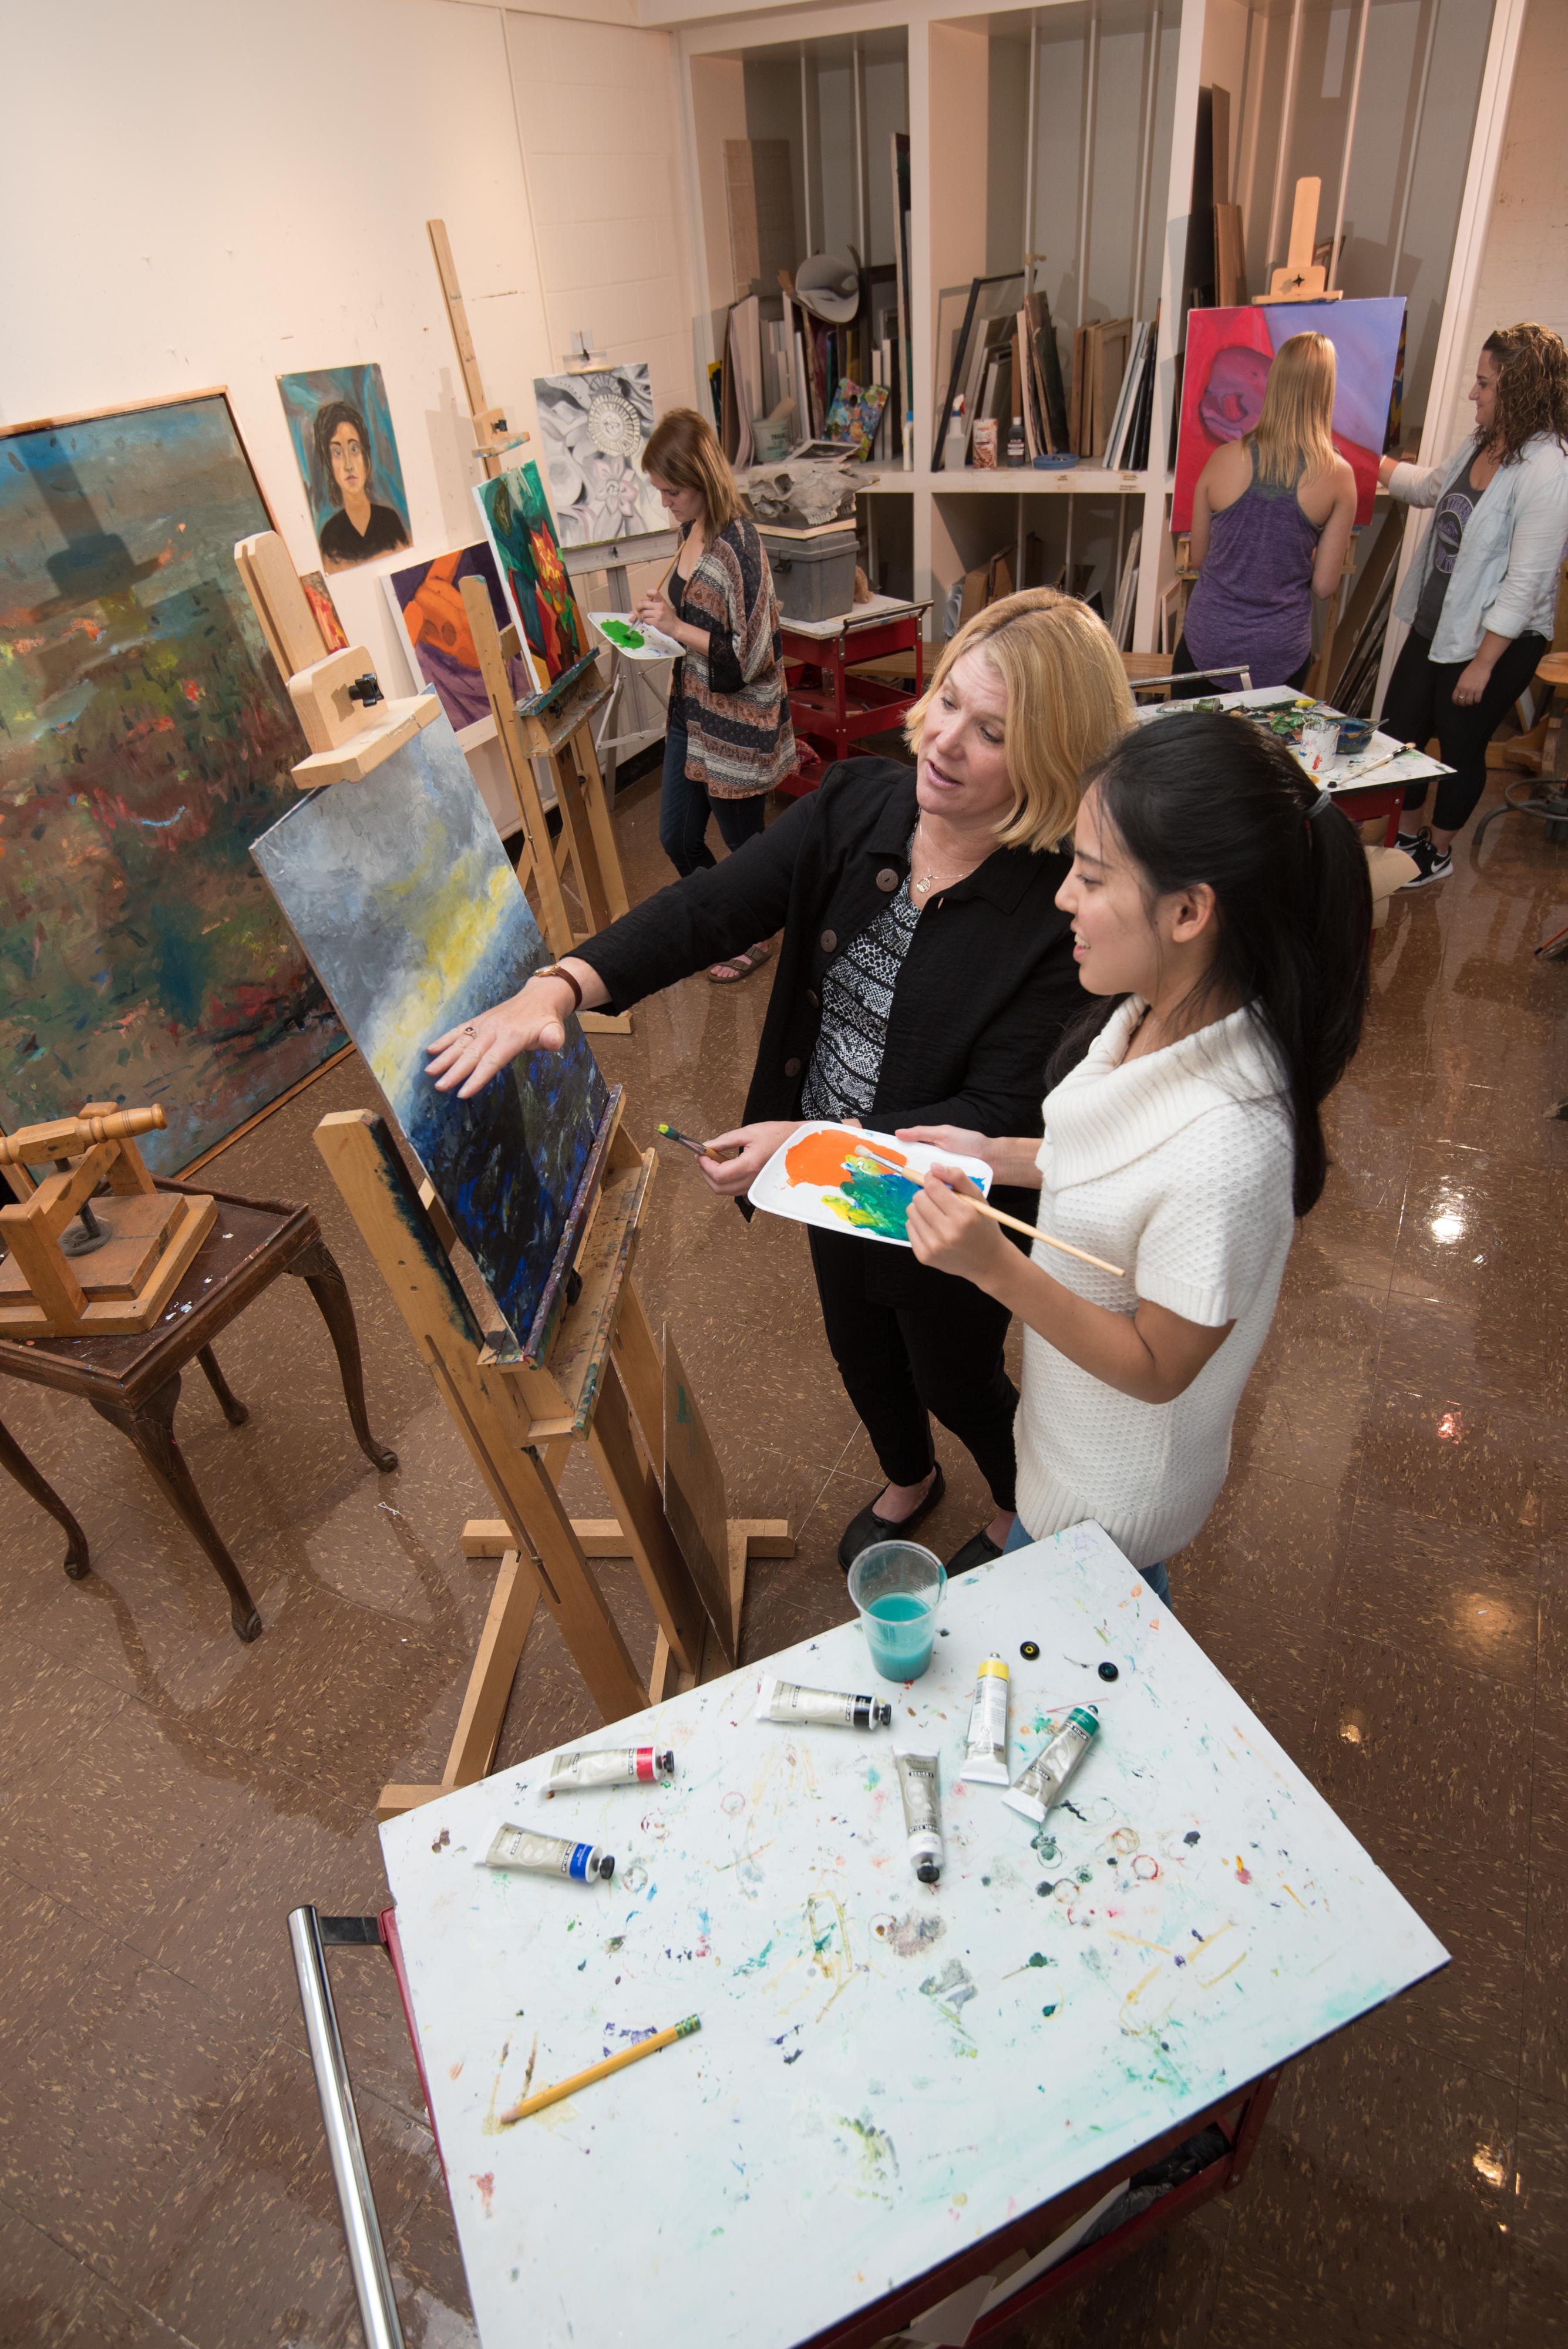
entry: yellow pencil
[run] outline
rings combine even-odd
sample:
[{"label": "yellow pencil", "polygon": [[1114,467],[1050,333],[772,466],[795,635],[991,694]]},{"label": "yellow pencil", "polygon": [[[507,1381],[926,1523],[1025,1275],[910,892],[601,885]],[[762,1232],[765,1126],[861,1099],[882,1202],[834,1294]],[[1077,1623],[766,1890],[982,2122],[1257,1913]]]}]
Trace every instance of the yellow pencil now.
[{"label": "yellow pencil", "polygon": [[502,2125],[511,2125],[638,2060],[695,2033],[700,2027],[700,2017],[691,2015],[672,2027],[647,2037],[567,2079],[529,2095],[500,2116]]}]

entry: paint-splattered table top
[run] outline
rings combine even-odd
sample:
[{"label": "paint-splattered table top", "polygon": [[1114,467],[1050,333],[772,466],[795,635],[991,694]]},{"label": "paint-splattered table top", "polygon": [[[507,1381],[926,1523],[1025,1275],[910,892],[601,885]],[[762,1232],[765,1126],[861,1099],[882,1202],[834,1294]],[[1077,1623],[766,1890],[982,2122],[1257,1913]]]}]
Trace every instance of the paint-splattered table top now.
[{"label": "paint-splattered table top", "polygon": [[[1111,2163],[1437,1969],[1445,1951],[1100,1528],[1085,1525],[951,1583],[930,1672],[896,1698],[893,1733],[784,1728],[755,1718],[755,1668],[705,1685],[584,1744],[657,1743],[677,1754],[674,1785],[544,1799],[548,1756],[403,1816],[380,1830],[477,2324],[485,2343],[688,2349],[694,2338],[770,2349],[804,2341]],[[995,1649],[1010,1661],[1013,1770],[1068,1705],[1097,1703],[1103,1731],[1038,1835],[990,1788],[957,1785],[977,1662]],[[498,1873],[476,1864],[504,1819],[602,1843],[618,1863],[607,1887]],[[926,1742],[940,1749],[946,1858],[940,1885],[919,1887],[908,1859],[893,1749]],[[557,2081],[695,2011],[701,2032],[508,2128],[495,2119],[524,2090]],[[862,1633],[853,1622],[769,1661],[768,1671],[821,1687],[872,1688]]]}]

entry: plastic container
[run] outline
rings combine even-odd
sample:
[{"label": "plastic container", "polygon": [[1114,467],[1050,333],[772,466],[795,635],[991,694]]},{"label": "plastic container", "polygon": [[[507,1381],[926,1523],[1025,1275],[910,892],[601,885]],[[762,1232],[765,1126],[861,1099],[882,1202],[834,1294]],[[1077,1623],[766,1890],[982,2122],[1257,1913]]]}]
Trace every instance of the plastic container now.
[{"label": "plastic container", "polygon": [[936,1631],[936,1615],[947,1578],[942,1564],[932,1553],[914,1542],[897,1540],[872,1545],[856,1558],[849,1572],[847,1591],[860,1616],[873,1668],[885,1681],[907,1682],[921,1676],[929,1666]]},{"label": "plastic container", "polygon": [[786,619],[814,621],[841,616],[853,611],[857,536],[853,523],[818,534],[801,536],[760,527],[759,534],[773,574],[781,616]]}]

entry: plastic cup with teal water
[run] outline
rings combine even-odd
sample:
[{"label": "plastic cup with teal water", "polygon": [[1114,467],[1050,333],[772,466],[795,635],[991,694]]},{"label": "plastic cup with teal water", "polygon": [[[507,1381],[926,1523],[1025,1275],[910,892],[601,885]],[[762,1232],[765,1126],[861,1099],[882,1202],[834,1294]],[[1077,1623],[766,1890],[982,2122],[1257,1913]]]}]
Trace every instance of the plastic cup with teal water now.
[{"label": "plastic cup with teal water", "polygon": [[921,1676],[929,1667],[936,1631],[936,1614],[947,1577],[942,1564],[932,1553],[913,1542],[895,1540],[873,1545],[856,1557],[848,1575],[848,1592],[859,1613],[874,1671],[887,1681],[904,1683]]}]

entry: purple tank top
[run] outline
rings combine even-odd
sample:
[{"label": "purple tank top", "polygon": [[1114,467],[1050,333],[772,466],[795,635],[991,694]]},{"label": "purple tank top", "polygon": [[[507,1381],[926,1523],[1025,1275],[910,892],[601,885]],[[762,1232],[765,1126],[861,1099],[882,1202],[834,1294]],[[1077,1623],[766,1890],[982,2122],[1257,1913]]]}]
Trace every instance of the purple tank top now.
[{"label": "purple tank top", "polygon": [[[1183,632],[1196,668],[1216,662],[1247,662],[1254,688],[1284,684],[1310,656],[1312,646],[1312,573],[1319,533],[1301,511],[1295,493],[1300,478],[1286,486],[1258,481],[1255,451],[1250,450],[1253,478],[1241,498],[1212,518],[1209,552],[1187,606]],[[1230,690],[1233,680],[1222,678],[1220,685]]]}]

